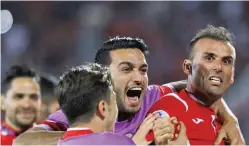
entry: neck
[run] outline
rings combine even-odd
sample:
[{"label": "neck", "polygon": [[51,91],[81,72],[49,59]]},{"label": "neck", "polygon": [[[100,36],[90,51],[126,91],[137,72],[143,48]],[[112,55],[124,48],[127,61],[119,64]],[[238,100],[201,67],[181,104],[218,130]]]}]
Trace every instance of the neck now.
[{"label": "neck", "polygon": [[119,111],[118,116],[118,122],[119,122],[131,119],[135,114],[134,113],[130,113],[124,112]]},{"label": "neck", "polygon": [[[211,97],[210,99],[210,96],[214,96],[215,95],[210,95],[206,93],[205,94],[202,90],[198,90],[198,88],[193,84],[191,84],[188,82],[186,90],[192,94],[194,95],[194,97],[202,102],[207,106],[213,108],[211,107],[215,107],[216,100],[209,100],[212,99],[219,99],[216,97]],[[221,98],[220,96],[219,98]]]},{"label": "neck", "polygon": [[93,119],[89,122],[77,122],[71,125],[70,128],[88,128],[95,133],[103,133],[105,130],[103,122],[99,122],[97,119]]},{"label": "neck", "polygon": [[27,126],[23,127],[25,126],[22,127],[15,124],[6,116],[5,118],[6,120],[6,124],[10,126],[10,127],[16,131],[21,131],[19,132],[25,131],[31,127],[29,126]]}]

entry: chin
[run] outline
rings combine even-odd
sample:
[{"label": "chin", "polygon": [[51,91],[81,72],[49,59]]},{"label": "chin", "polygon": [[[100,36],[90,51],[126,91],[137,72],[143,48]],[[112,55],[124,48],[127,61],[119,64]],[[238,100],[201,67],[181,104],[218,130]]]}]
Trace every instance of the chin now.
[{"label": "chin", "polygon": [[32,125],[35,121],[35,119],[30,120],[22,119],[23,120],[19,120],[18,123],[21,127],[26,127]]},{"label": "chin", "polygon": [[135,107],[130,107],[126,108],[126,111],[130,113],[134,113],[138,112],[141,107],[141,105],[139,105]]}]

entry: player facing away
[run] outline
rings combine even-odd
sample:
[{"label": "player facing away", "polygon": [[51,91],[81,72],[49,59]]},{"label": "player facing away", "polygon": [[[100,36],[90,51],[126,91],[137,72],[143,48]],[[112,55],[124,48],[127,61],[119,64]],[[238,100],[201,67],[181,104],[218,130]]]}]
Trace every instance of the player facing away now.
[{"label": "player facing away", "polygon": [[123,135],[113,134],[114,124],[117,117],[118,109],[117,110],[116,95],[113,90],[110,73],[107,67],[103,67],[98,64],[89,64],[76,67],[75,67],[70,70],[62,75],[59,82],[57,89],[57,95],[59,99],[59,103],[62,110],[65,114],[69,122],[69,127],[63,137],[59,140],[58,145],[134,145],[134,142],[129,138]]},{"label": "player facing away", "polygon": [[[176,116],[179,120],[184,122],[187,130],[187,136],[191,144],[196,145],[212,145],[214,144],[221,126],[224,121],[220,118],[216,116],[217,110],[216,101],[221,99],[224,93],[234,81],[234,69],[236,56],[235,49],[233,45],[233,35],[228,30],[223,27],[215,27],[209,24],[207,27],[199,31],[189,44],[189,48],[188,59],[184,60],[183,67],[184,73],[188,76],[187,87],[178,93],[172,93],[165,95],[153,105],[149,112],[150,113],[160,110],[164,111],[170,116]],[[223,139],[219,144],[225,144]]]},{"label": "player facing away", "polygon": [[41,102],[41,93],[40,86],[38,82],[39,78],[35,71],[28,67],[24,65],[15,65],[11,66],[2,82],[2,89],[4,96],[2,100],[1,107],[5,112],[5,121],[2,121],[1,126],[1,145],[12,145],[12,142],[16,137],[29,128],[33,126],[36,121]]},{"label": "player facing away", "polygon": [[[149,143],[145,139],[146,134],[152,129],[159,135],[155,135],[158,143],[160,143],[164,140],[165,132],[163,132],[166,128],[163,123],[168,122],[169,118],[161,118],[155,122],[156,116],[157,115],[145,117],[151,106],[163,95],[172,92],[176,89],[182,89],[186,87],[186,84],[179,82],[175,82],[161,86],[153,85],[148,86],[148,77],[147,73],[148,69],[146,58],[148,54],[148,48],[142,39],[126,37],[115,37],[103,42],[101,47],[96,54],[95,58],[95,62],[101,64],[109,66],[113,83],[114,84],[113,89],[115,91],[117,98],[117,103],[119,111],[118,118],[115,124],[115,133],[130,136],[136,142],[145,144]],[[66,117],[63,112],[59,110],[48,117],[43,123],[18,137],[16,140],[16,144],[21,144],[25,145],[30,144],[36,144],[41,142],[40,138],[29,140],[35,133],[39,137],[50,139],[55,139],[59,132],[49,132],[50,131],[65,131],[68,127],[68,122]],[[236,126],[237,126],[236,118],[232,116],[228,109],[224,108],[224,102],[217,104],[218,111],[225,117],[226,123],[223,128],[225,130],[219,135],[223,136],[225,134],[230,136],[232,140],[239,138]],[[42,130],[48,130],[45,132],[38,132]],[[45,143],[48,144],[55,144],[51,141],[53,143]],[[174,143],[178,145],[182,143]],[[47,136],[48,132],[50,136]]]}]

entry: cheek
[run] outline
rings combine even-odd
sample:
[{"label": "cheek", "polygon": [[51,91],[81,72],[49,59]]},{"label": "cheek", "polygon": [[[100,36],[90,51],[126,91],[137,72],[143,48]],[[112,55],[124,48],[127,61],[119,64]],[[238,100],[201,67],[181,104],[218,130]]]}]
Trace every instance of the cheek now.
[{"label": "cheek", "polygon": [[227,81],[231,82],[230,81],[232,78],[233,80],[234,74],[233,70],[232,72],[231,69],[228,69],[226,72],[226,77]]},{"label": "cheek", "polygon": [[192,67],[193,71],[192,70],[193,74],[195,74],[196,77],[200,77],[207,76],[205,75],[209,72],[209,68],[208,65],[204,64],[200,64],[202,63],[193,65],[193,69]]},{"label": "cheek", "polygon": [[18,107],[20,103],[18,103],[18,101],[9,100],[7,101],[5,107],[6,105],[6,110],[10,110],[13,111]]},{"label": "cheek", "polygon": [[148,75],[145,75],[144,77],[144,81],[146,85],[148,85],[149,79],[148,80]]}]

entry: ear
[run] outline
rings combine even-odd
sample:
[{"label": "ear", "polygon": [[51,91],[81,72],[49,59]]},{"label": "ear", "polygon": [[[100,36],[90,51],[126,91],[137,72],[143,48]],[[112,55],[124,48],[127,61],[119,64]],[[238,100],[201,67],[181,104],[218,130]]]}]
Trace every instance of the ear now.
[{"label": "ear", "polygon": [[108,109],[108,105],[106,101],[102,100],[98,103],[97,107],[96,112],[97,110],[97,115],[103,120],[106,116],[107,118],[108,111],[107,113]]},{"label": "ear", "polygon": [[4,112],[5,108],[5,96],[3,95],[1,95],[1,110],[3,110]]},{"label": "ear", "polygon": [[189,59],[185,59],[182,66],[183,70],[185,74],[190,75],[192,74],[192,63]]},{"label": "ear", "polygon": [[234,82],[235,69],[234,67],[233,67],[231,79],[230,80],[230,84],[233,84]]}]

